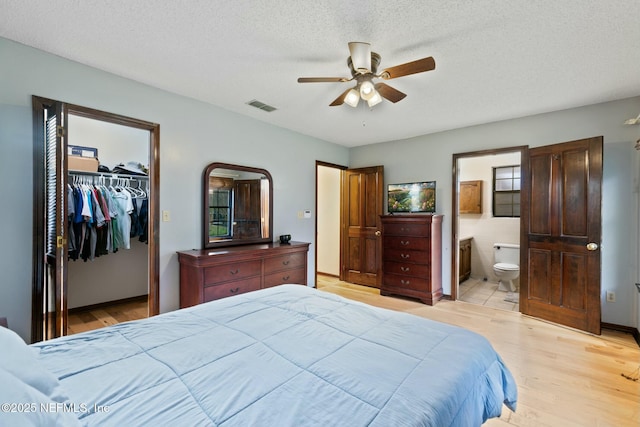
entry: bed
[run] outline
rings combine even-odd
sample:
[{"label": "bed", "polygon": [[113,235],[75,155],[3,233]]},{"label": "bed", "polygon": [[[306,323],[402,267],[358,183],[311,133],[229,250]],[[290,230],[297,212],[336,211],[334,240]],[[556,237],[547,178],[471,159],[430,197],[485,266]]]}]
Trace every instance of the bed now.
[{"label": "bed", "polygon": [[280,285],[144,319],[27,346],[15,334],[7,330],[0,335],[4,347],[0,383],[9,385],[0,387],[0,425],[21,425],[18,420],[32,425],[141,426],[437,426],[479,426],[489,418],[499,416],[504,405],[515,411],[518,390],[511,373],[486,339],[467,330],[408,314],[374,307],[300,285]]}]

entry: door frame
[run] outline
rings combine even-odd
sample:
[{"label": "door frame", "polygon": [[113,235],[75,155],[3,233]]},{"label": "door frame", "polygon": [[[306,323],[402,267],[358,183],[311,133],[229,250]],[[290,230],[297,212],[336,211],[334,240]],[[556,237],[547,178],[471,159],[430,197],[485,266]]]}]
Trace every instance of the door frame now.
[{"label": "door frame", "polygon": [[[67,114],[149,131],[149,184],[148,257],[148,316],[158,315],[159,311],[159,189],[160,181],[159,160],[160,128],[159,124],[51,99],[33,95],[32,99],[33,117],[33,156],[34,162],[33,175],[34,195],[32,278],[32,295],[31,342],[41,341],[45,337],[43,325],[44,321],[43,305],[45,276],[44,261],[46,252],[44,236],[46,216],[44,199],[46,186],[45,169],[34,165],[44,165],[44,110],[57,104],[64,105]],[[66,152],[63,161],[66,169]]]},{"label": "door frame", "polygon": [[[452,211],[451,256],[451,300],[456,300],[458,296],[459,266],[459,205],[458,201],[459,193],[459,171],[458,160],[462,158],[480,157],[484,156],[520,152],[521,176],[521,188],[523,188],[522,177],[526,173],[528,173],[528,146],[514,146],[512,147],[499,148],[453,154],[452,181]],[[520,238],[522,242],[523,232],[523,209],[525,208],[521,195]]]}]

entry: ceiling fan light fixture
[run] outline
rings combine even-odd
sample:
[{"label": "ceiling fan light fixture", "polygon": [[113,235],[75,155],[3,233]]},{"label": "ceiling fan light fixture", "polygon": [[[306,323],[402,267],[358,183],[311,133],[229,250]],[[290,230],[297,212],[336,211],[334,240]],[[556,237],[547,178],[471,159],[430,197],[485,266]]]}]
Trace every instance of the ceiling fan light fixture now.
[{"label": "ceiling fan light fixture", "polygon": [[382,102],[382,98],[379,93],[375,90],[373,96],[369,99],[367,101],[368,105],[370,108],[373,107],[381,102]]},{"label": "ceiling fan light fixture", "polygon": [[361,83],[360,88],[360,95],[364,100],[368,101],[377,93],[373,84],[370,80],[366,80]]},{"label": "ceiling fan light fixture", "polygon": [[371,68],[371,48],[369,43],[361,42],[349,42],[348,44],[350,52],[350,56],[354,69],[359,73],[363,73],[370,72]]},{"label": "ceiling fan light fixture", "polygon": [[356,89],[355,88],[350,90],[347,94],[344,99],[344,103],[345,103],[354,108],[358,105],[360,99],[360,95]]}]

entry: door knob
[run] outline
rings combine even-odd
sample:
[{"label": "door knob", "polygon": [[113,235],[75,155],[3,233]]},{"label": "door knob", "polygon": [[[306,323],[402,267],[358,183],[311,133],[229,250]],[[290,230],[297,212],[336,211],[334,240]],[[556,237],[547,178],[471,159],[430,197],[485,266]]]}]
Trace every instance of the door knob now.
[{"label": "door knob", "polygon": [[587,250],[592,251],[594,251],[598,249],[598,244],[591,242],[586,245]]},{"label": "door knob", "polygon": [[375,234],[376,236],[380,236],[381,234],[382,233],[378,230],[374,232],[376,233]]}]

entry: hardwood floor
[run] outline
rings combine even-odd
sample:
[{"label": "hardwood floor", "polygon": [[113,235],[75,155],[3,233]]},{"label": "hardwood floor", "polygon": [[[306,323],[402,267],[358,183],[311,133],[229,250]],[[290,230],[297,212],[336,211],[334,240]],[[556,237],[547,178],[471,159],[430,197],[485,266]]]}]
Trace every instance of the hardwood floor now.
[{"label": "hardwood floor", "polygon": [[502,357],[516,379],[519,395],[517,410],[514,414],[505,407],[500,418],[489,420],[485,426],[577,427],[594,426],[636,427],[640,425],[640,381],[627,380],[622,374],[637,377],[640,364],[640,348],[630,334],[603,329],[601,337],[525,316],[518,312],[502,310],[458,301],[442,300],[432,307],[409,299],[380,296],[378,289],[346,283],[327,276],[318,276],[318,289],[384,308],[405,312],[466,328],[485,336]]},{"label": "hardwood floor", "polygon": [[129,300],[124,302],[109,304],[102,304],[98,306],[80,310],[71,310],[68,314],[68,319],[67,334],[69,335],[96,329],[127,321],[140,319],[148,317],[148,307],[147,296]]}]

